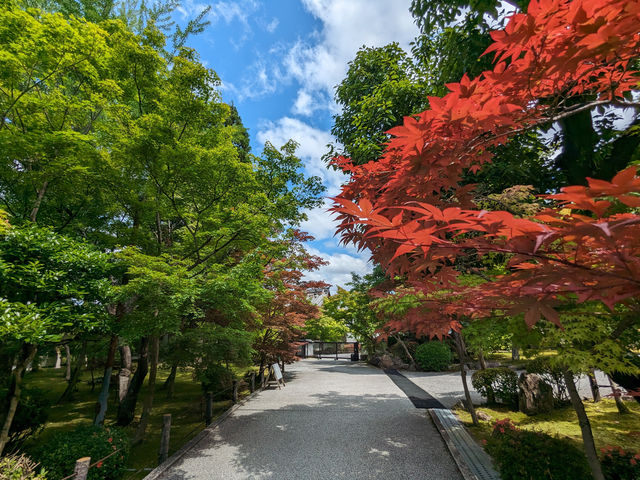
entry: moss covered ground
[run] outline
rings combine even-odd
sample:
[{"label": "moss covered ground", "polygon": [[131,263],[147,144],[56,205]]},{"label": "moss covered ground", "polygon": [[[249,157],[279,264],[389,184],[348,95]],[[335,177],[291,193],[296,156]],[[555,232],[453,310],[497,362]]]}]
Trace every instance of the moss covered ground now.
[{"label": "moss covered ground", "polygon": [[[515,412],[503,407],[479,407],[477,410],[490,416],[492,421],[481,421],[479,426],[473,426],[470,415],[465,411],[459,410],[455,412],[478,440],[486,439],[490,435],[493,421],[509,418],[518,428],[539,431],[556,436],[565,437],[575,442],[578,446],[582,447],[582,442],[580,430],[575,412],[571,406],[558,408],[549,413],[530,416],[520,412]],[[608,445],[619,446],[626,449],[634,449],[640,451],[640,406],[634,401],[625,401],[632,413],[623,415],[619,414],[613,399],[604,399],[599,402],[585,401],[584,405],[591,423],[595,438],[597,447],[601,448]]]},{"label": "moss covered ground", "polygon": [[[173,399],[169,400],[162,384],[169,374],[169,370],[160,368],[158,372],[157,384],[152,413],[145,440],[132,448],[128,464],[129,471],[124,479],[131,480],[143,478],[156,465],[162,425],[162,415],[168,413],[172,414],[172,423],[170,447],[170,454],[176,451],[205,427],[203,415],[202,394],[200,384],[194,380],[189,370],[182,370],[177,373]],[[73,429],[78,426],[91,424],[100,387],[98,384],[92,390],[90,372],[83,372],[77,391],[72,401],[60,404],[56,404],[66,387],[63,369],[46,368],[26,375],[24,384],[28,388],[36,387],[42,390],[51,404],[48,420],[41,432],[25,444],[25,450],[44,444],[56,433]],[[117,408],[116,390],[112,387],[106,421],[106,425],[115,424],[115,415]],[[146,382],[140,394],[136,412],[136,419],[132,425],[126,428],[132,437],[142,408],[142,402],[147,392]],[[231,406],[231,400],[223,400],[217,401],[214,397],[214,417],[218,416]],[[234,369],[239,378],[247,369]],[[250,393],[246,389],[240,391],[240,397]],[[94,376],[99,377],[101,372],[96,371]]]}]

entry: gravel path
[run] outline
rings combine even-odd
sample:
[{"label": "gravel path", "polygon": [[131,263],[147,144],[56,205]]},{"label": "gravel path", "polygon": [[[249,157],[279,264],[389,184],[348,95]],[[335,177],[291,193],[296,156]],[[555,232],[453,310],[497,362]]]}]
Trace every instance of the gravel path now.
[{"label": "gravel path", "polygon": [[415,479],[462,480],[461,476],[435,427],[425,411],[417,409],[383,371],[369,366],[342,361],[308,359],[289,366],[287,372],[292,380],[283,390],[271,389],[261,392],[239,408],[218,426],[209,430],[207,435],[160,477],[165,480],[234,479],[322,480],[327,479],[385,479],[394,480]]}]

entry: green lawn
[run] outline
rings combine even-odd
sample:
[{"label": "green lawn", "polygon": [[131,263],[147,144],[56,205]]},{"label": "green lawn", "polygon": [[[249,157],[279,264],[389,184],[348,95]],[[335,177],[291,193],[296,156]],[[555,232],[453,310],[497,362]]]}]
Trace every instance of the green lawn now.
[{"label": "green lawn", "polygon": [[[170,447],[170,455],[205,427],[203,418],[201,401],[202,395],[200,384],[194,381],[190,371],[179,371],[177,375],[173,400],[167,400],[165,391],[160,388],[169,373],[169,369],[159,369],[152,414],[144,442],[132,448],[128,468],[141,471],[137,473],[130,472],[125,479],[140,479],[148,473],[148,469],[156,466],[162,423],[162,414],[172,413],[172,423]],[[25,450],[44,443],[55,433],[72,429],[80,425],[90,425],[93,419],[97,397],[99,393],[99,385],[92,391],[89,382],[91,378],[90,373],[84,371],[73,401],[59,405],[54,405],[65,389],[64,369],[47,368],[34,373],[28,373],[25,378],[25,386],[39,388],[46,392],[47,398],[54,404],[50,409],[48,421],[43,431],[25,445]],[[114,424],[117,407],[115,388],[111,389],[106,424]],[[136,420],[128,429],[130,436],[134,433],[142,407],[142,402],[147,391],[146,382],[140,394],[137,407]],[[232,405],[230,400],[218,401],[214,398],[214,417],[218,416]],[[247,369],[234,369],[239,378]],[[240,390],[240,397],[249,394],[248,389]]]},{"label": "green lawn", "polygon": [[[481,421],[478,427],[473,426],[470,415],[465,411],[455,411],[478,440],[487,439],[491,432],[491,423],[508,417],[518,428],[541,431],[550,434],[568,438],[575,441],[578,446],[582,445],[581,435],[575,412],[572,407],[568,406],[548,413],[530,416],[501,407],[480,407],[476,410],[486,413],[492,418],[491,422],[485,422]],[[640,406],[634,401],[625,402],[630,409],[632,413],[624,415],[620,415],[617,410],[613,399],[605,399],[600,402],[584,401],[585,407],[593,429],[597,447],[601,448],[608,444],[628,449],[640,450]]]}]

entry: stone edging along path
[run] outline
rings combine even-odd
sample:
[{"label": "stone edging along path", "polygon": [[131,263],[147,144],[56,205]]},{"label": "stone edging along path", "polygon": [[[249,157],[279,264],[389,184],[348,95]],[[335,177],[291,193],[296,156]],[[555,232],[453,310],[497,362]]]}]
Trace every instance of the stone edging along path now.
[{"label": "stone edging along path", "polygon": [[386,369],[385,372],[391,379],[407,396],[417,408],[427,409],[431,417],[465,480],[500,480],[500,476],[494,468],[490,457],[484,450],[471,436],[465,427],[452,412],[448,409],[438,400],[395,369]]}]

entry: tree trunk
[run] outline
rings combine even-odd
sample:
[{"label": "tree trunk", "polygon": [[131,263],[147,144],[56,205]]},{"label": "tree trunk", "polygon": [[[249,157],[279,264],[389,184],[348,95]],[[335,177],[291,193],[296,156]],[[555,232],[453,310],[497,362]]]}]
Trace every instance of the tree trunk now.
[{"label": "tree trunk", "polygon": [[593,399],[594,403],[600,402],[601,398],[599,388],[596,377],[595,370],[591,369],[588,374],[588,378]]},{"label": "tree trunk", "polygon": [[120,347],[121,366],[118,377],[118,390],[119,402],[121,403],[125,396],[128,389],[129,384],[131,375],[132,364],[131,357],[131,351],[130,346],[126,345]]},{"label": "tree trunk", "polygon": [[580,425],[585,452],[594,480],[605,480],[597,453],[590,423],[578,391],[573,380],[573,375],[567,368],[563,372],[564,379],[568,390],[571,402],[577,414],[579,425]]},{"label": "tree trunk", "polygon": [[[86,354],[87,346],[87,340],[83,340],[81,345],[81,352],[77,358],[76,364],[72,374],[65,390],[60,398],[56,404],[60,404],[64,402],[72,399],[75,389],[80,377],[84,360]],[[70,365],[69,360],[66,364]]]},{"label": "tree trunk", "polygon": [[631,413],[629,409],[624,403],[621,398],[620,390],[617,387],[609,375],[607,375],[612,391],[619,414],[626,414]]},{"label": "tree trunk", "polygon": [[486,363],[486,361],[482,350],[481,348],[478,352],[478,356],[479,364],[481,369],[484,370],[487,368]]},{"label": "tree trunk", "polygon": [[38,191],[37,197],[34,203],[30,216],[30,220],[35,223],[36,221],[37,215],[43,199],[46,192],[47,191],[48,181],[44,181],[42,187]]},{"label": "tree trunk", "polygon": [[513,361],[517,361],[520,360],[520,349],[518,346],[512,345],[512,359]]},{"label": "tree trunk", "polygon": [[170,373],[163,385],[166,390],[166,399],[172,399],[174,394],[175,381],[177,373],[178,361],[174,360],[172,364]]},{"label": "tree trunk", "polygon": [[454,336],[456,348],[458,353],[460,364],[460,372],[468,410],[471,415],[474,426],[479,424],[475,408],[473,404],[468,386],[465,365],[465,346],[462,337],[458,332],[454,332],[453,336]]},{"label": "tree trunk", "polygon": [[115,356],[118,345],[118,335],[112,335],[110,340],[101,389],[96,406],[96,415],[94,419],[94,425],[98,426],[103,424],[105,419],[108,405],[108,397],[109,393],[111,376],[115,360]]},{"label": "tree trunk", "polygon": [[19,402],[22,389],[23,375],[27,365],[32,361],[37,351],[37,345],[24,343],[22,347],[20,356],[13,374],[13,389],[9,396],[9,401],[2,428],[0,432],[0,457],[9,440],[9,433]]},{"label": "tree trunk", "polygon": [[71,353],[70,348],[68,343],[64,344],[66,356],[66,362],[65,379],[68,383],[70,381],[71,377]]},{"label": "tree trunk", "polygon": [[119,406],[117,414],[117,424],[120,426],[127,426],[133,421],[139,392],[143,384],[148,371],[149,337],[143,337],[140,341],[139,357],[136,370],[132,378],[125,395]]},{"label": "tree trunk", "polygon": [[150,338],[150,353],[151,361],[148,384],[148,391],[144,401],[143,409],[140,421],[134,438],[132,441],[132,446],[143,441],[149,421],[149,419],[152,409],[154,397],[157,373],[159,350],[159,337],[155,336]]},{"label": "tree trunk", "polygon": [[406,345],[403,340],[399,337],[399,335],[393,336],[402,347],[410,362],[410,366],[415,369],[416,365],[415,361],[413,357],[410,353]]}]

